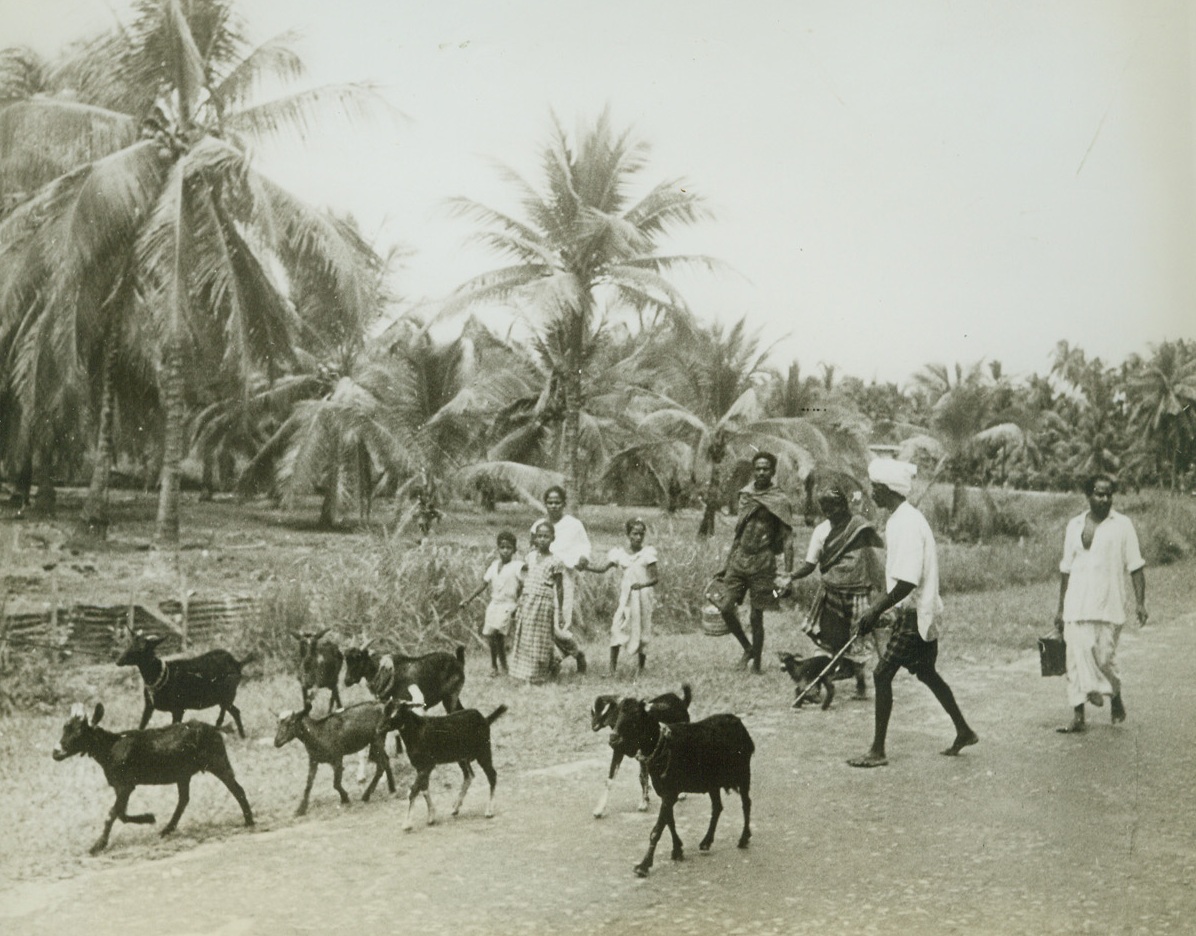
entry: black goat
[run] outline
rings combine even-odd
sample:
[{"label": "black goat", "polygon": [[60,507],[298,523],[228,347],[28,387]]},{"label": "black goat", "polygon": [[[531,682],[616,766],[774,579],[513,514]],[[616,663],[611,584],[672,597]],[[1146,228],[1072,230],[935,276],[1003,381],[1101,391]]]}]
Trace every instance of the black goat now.
[{"label": "black goat", "polygon": [[342,785],[343,757],[367,748],[376,768],[375,775],[362,796],[362,801],[368,801],[381,777],[385,774],[390,792],[394,792],[396,788],[389,758],[385,752],[386,717],[383,704],[373,700],[335,711],[320,719],[310,718],[311,703],[307,703],[302,711],[280,713],[274,743],[278,749],[297,737],[305,746],[309,761],[306,785],[296,816],[303,816],[306,812],[315,776],[320,763],[331,764],[333,771],[333,786],[340,796],[342,804],[349,805],[350,799]]},{"label": "black goat", "polygon": [[501,705],[488,716],[475,709],[462,709],[444,716],[435,717],[420,715],[414,710],[419,704],[399,699],[393,699],[385,703],[388,725],[398,731],[417,776],[410,789],[407,814],[403,826],[404,831],[412,829],[412,809],[416,796],[422,792],[428,807],[428,825],[435,824],[436,814],[428,789],[431,772],[438,764],[457,763],[463,772],[462,786],[452,810],[454,817],[458,814],[473,777],[471,762],[476,760],[489,781],[489,796],[485,812],[487,819],[492,817],[497,774],[493,766],[490,731],[491,724],[507,711],[507,706]]},{"label": "black goat", "polygon": [[89,851],[94,855],[106,847],[112,827],[117,818],[126,823],[147,824],[155,822],[154,814],[128,815],[128,800],[136,786],[176,784],[178,791],[178,801],[173,815],[161,834],[166,835],[174,830],[189,801],[189,788],[192,775],[202,771],[210,772],[226,786],[240,805],[246,827],[254,824],[251,808],[229,761],[222,736],[215,727],[194,720],[157,729],[127,731],[117,734],[98,727],[104,713],[103,704],[96,704],[90,724],[81,705],[74,706],[52,755],[57,762],[78,754],[89,756],[99,763],[116,794],[116,800],[108,815],[101,834]]},{"label": "black goat", "polygon": [[[669,692],[656,697],[647,702],[646,711],[660,723],[686,722],[690,721],[688,709],[692,696],[691,686],[687,683],[682,685],[682,696]],[[613,729],[616,723],[620,698],[612,695],[598,695],[591,708],[591,729],[596,732],[605,727]],[[612,741],[612,753],[607,782],[593,813],[594,818],[602,818],[605,813],[610,790],[625,756],[635,756],[636,752],[625,745],[616,746]],[[641,801],[637,809],[642,812],[649,808],[649,777],[646,763],[640,762]]]},{"label": "black goat", "polygon": [[220,649],[209,651],[196,657],[164,661],[157,656],[156,648],[166,637],[136,633],[131,634],[131,643],[117,660],[117,666],[137,666],[143,680],[145,704],[139,727],[144,730],[154,710],[170,712],[175,725],[181,721],[185,710],[199,710],[219,705],[220,711],[215,724],[218,729],[222,725],[226,712],[231,714],[241,737],[245,737],[240,711],[234,703],[244,665],[255,657],[253,653],[239,661],[228,651]]},{"label": "black goat", "polygon": [[673,838],[672,860],[683,860],[682,842],[675,829],[674,806],[681,792],[709,794],[711,801],[711,818],[707,832],[699,845],[700,851],[710,850],[722,807],[720,790],[737,790],[741,798],[745,823],[737,847],[746,848],[750,839],[750,800],[751,760],[755,745],[741,721],[732,714],[714,715],[697,722],[662,725],[647,712],[645,703],[635,699],[624,699],[620,703],[615,727],[612,732],[611,744],[620,743],[646,757],[649,774],[661,802],[660,812],[651,833],[647,855],[634,869],[637,876],[646,877],[652,865],[657,844],[666,824]]},{"label": "black goat", "polygon": [[298,655],[298,672],[303,704],[307,705],[317,689],[330,689],[329,711],[342,708],[338,683],[344,655],[335,642],[323,639],[329,629],[324,629],[313,634],[308,632],[291,632],[299,642]]},{"label": "black goat", "polygon": [[[363,640],[360,647],[350,647],[345,650],[345,686],[351,686],[364,679],[374,697],[384,702],[392,698],[414,701],[428,708],[441,704],[447,713],[461,710],[460,694],[465,678],[464,664],[465,648],[459,644],[454,653],[435,651],[419,656],[406,656],[398,654],[374,654],[368,650],[374,639]],[[358,768],[358,782],[365,782],[366,759],[361,757]],[[418,695],[413,695],[410,686],[418,688]],[[401,742],[395,746],[401,752]]]},{"label": "black goat", "polygon": [[461,709],[460,693],[465,681],[464,661],[466,648],[458,644],[455,653],[435,651],[419,656],[406,656],[398,654],[377,655],[368,651],[373,639],[363,642],[361,647],[350,647],[345,650],[345,686],[351,686],[364,679],[373,695],[383,702],[391,698],[411,699],[408,687],[416,685],[423,697],[423,704],[430,708],[440,703],[450,713]]}]

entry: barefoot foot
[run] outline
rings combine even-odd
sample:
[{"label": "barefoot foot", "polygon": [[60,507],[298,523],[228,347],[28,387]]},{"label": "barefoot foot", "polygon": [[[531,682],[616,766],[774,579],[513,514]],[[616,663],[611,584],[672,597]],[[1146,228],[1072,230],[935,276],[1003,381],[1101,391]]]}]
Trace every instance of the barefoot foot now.
[{"label": "barefoot foot", "polygon": [[870,768],[883,766],[887,766],[887,757],[883,754],[879,754],[870,751],[863,756],[847,760],[847,763],[851,766],[859,768]]},{"label": "barefoot foot", "polygon": [[957,756],[963,748],[977,744],[979,740],[978,734],[970,730],[966,735],[957,735],[952,745],[948,748],[941,751],[941,754],[947,756]]},{"label": "barefoot foot", "polygon": [[1111,719],[1114,724],[1125,721],[1126,717],[1126,710],[1120,696],[1114,696],[1111,700]]},{"label": "barefoot foot", "polygon": [[1057,728],[1056,732],[1063,734],[1082,733],[1086,731],[1086,726],[1084,722],[1080,721],[1073,721],[1071,724]]}]

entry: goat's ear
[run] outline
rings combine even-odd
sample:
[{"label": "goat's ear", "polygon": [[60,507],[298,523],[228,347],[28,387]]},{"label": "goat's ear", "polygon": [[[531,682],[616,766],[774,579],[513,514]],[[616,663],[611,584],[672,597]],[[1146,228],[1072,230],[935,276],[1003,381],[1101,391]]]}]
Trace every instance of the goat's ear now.
[{"label": "goat's ear", "polygon": [[146,645],[154,649],[166,639],[166,635],[149,635],[144,638]]},{"label": "goat's ear", "polygon": [[363,638],[362,644],[360,649],[363,651],[367,650],[374,642],[376,638],[371,638],[367,639]]},{"label": "goat's ear", "polygon": [[325,635],[329,632],[329,628],[326,628],[313,633],[310,638],[313,644],[317,642]]},{"label": "goat's ear", "polygon": [[102,703],[97,702],[93,712],[91,723],[92,726],[98,725],[102,719],[104,714],[104,707]]}]

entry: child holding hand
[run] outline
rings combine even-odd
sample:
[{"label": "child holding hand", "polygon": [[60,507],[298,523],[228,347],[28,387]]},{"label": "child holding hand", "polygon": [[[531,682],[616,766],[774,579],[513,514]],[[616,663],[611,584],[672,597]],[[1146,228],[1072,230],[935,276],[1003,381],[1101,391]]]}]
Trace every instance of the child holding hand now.
[{"label": "child holding hand", "polygon": [[482,634],[489,644],[492,666],[491,677],[508,672],[505,641],[514,620],[523,583],[523,563],[515,557],[517,543],[515,535],[508,531],[502,531],[497,536],[498,558],[493,561],[485,573],[481,585],[459,605],[458,610],[462,609],[487,589],[491,588],[491,597],[486,609]]},{"label": "child holding hand", "polygon": [[612,620],[610,644],[610,675],[614,676],[621,649],[637,655],[637,674],[643,670],[646,660],[645,649],[650,640],[654,598],[654,587],[658,584],[656,548],[644,545],[647,525],[641,518],[632,518],[625,525],[628,542],[627,548],[615,547],[610,550],[604,563],[590,564],[584,571],[602,573],[616,565],[623,570],[619,602]]}]

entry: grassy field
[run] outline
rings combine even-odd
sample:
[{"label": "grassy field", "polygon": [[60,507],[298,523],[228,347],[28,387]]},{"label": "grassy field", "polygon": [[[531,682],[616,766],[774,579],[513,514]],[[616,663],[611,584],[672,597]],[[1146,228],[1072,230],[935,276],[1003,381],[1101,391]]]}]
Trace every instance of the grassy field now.
[{"label": "grassy field", "polygon": [[[320,769],[308,817],[292,819],[302,788],[307,758],[298,742],[278,751],[272,746],[275,712],[296,706],[299,696],[292,674],[293,628],[327,626],[342,639],[378,634],[405,651],[417,652],[461,642],[469,647],[464,702],[484,710],[505,702],[511,711],[495,728],[498,773],[605,755],[605,740],[588,731],[588,706],[598,692],[656,694],[688,681],[695,687],[695,712],[774,710],[791,700],[791,684],[774,665],[758,680],[732,669],[739,652],[731,639],[700,635],[701,590],[726,548],[731,520],[724,518],[714,543],[695,541],[696,513],[667,517],[646,509],[650,540],[662,550],[658,637],[650,650],[648,671],[639,685],[625,675],[603,679],[604,635],[616,597],[614,575],[585,579],[586,646],[595,665],[585,678],[567,674],[555,685],[533,688],[487,677],[488,661],[476,633],[482,601],[458,617],[449,610],[480,581],[498,529],[513,529],[525,549],[532,512],[512,505],[490,515],[464,508],[451,512],[427,544],[381,531],[323,532],[310,525],[314,511],[288,514],[232,501],[186,505],[185,548],[171,554],[148,550],[154,505],[148,496],[127,496],[117,503],[113,542],[102,553],[71,550],[68,523],[6,519],[0,526],[0,569],[11,608],[78,602],[153,602],[190,590],[201,596],[251,594],[264,599],[263,620],[221,640],[234,652],[259,651],[238,697],[250,738],[227,737],[231,758],[263,826],[326,821],[339,810],[327,768]],[[64,664],[54,651],[12,648],[5,688],[19,686],[27,707],[0,720],[0,821],[7,847],[0,852],[0,879],[69,875],[82,865],[112,799],[96,764],[78,758],[56,765],[49,757],[71,702],[105,702],[107,728],[135,726],[142,702],[138,674],[103,661]],[[952,629],[942,649],[945,662],[1003,663],[1033,653],[1035,638],[1049,628],[1057,599],[1057,557],[1064,520],[1084,507],[1080,496],[1004,495],[1000,508],[1026,521],[1021,536],[940,544],[945,596]],[[1135,518],[1149,560],[1148,603],[1157,626],[1190,609],[1196,510],[1188,501],[1142,495],[1122,497],[1116,506]],[[160,841],[153,827],[118,825],[103,863],[122,863],[192,848],[196,842],[239,834],[239,811],[220,784],[205,778],[194,783],[191,804],[174,838]],[[637,510],[588,506],[583,513],[598,554],[624,541],[623,522]],[[777,649],[803,649],[799,608],[768,616],[767,664]],[[134,808],[152,810],[164,822],[174,804],[174,788],[146,788],[135,793]],[[366,806],[398,824],[402,803],[385,798]],[[438,799],[458,780],[443,770]],[[361,686],[345,692],[345,704],[366,697]],[[943,492],[935,491],[924,505],[930,516]],[[401,765],[399,784],[410,781],[410,769]]]}]

